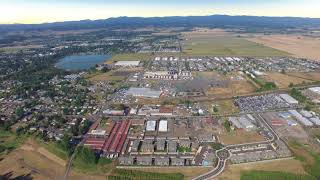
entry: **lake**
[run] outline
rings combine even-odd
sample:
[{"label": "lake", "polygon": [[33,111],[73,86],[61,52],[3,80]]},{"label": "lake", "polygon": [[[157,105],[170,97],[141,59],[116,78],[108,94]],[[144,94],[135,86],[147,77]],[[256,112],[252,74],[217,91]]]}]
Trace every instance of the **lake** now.
[{"label": "lake", "polygon": [[73,56],[68,56],[61,59],[59,61],[55,66],[58,68],[66,70],[85,70],[89,69],[97,64],[101,64],[110,59],[111,57],[111,55],[71,55]]}]

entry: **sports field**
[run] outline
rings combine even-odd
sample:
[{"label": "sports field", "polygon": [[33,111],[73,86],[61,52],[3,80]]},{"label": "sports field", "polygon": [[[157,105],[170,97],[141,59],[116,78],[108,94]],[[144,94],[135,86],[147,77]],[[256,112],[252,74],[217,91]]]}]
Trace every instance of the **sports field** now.
[{"label": "sports field", "polygon": [[204,30],[200,31],[196,29],[195,31],[182,33],[183,40],[183,49],[184,55],[193,55],[198,56],[196,55],[202,56],[206,55],[225,56],[288,56],[289,54],[285,52],[278,50],[253,42],[249,41],[244,38],[239,37],[235,34],[225,32],[221,30]]}]

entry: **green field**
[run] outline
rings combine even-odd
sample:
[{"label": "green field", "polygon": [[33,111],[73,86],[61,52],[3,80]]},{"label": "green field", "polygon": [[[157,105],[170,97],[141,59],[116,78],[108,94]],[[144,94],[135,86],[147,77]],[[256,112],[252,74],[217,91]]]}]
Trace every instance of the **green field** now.
[{"label": "green field", "polygon": [[263,171],[247,171],[241,173],[241,180],[315,180],[317,179],[313,177],[308,175],[298,175],[290,173],[281,172]]},{"label": "green field", "polygon": [[128,53],[124,54],[116,54],[112,56],[111,60],[106,61],[108,62],[121,61],[137,61],[135,60],[144,61],[149,61],[151,59],[152,55],[149,53]]},{"label": "green field", "polygon": [[184,40],[183,51],[185,55],[206,55],[211,56],[209,55],[222,56],[288,56],[289,54],[285,52],[278,50],[259,44],[252,42],[242,38],[234,37],[230,35],[220,36],[211,36],[207,35],[209,36],[192,37],[185,41]]},{"label": "green field", "polygon": [[112,172],[112,174],[107,178],[110,180],[152,180],[182,180],[184,177],[184,175],[180,173],[155,173],[132,170],[116,169]]}]

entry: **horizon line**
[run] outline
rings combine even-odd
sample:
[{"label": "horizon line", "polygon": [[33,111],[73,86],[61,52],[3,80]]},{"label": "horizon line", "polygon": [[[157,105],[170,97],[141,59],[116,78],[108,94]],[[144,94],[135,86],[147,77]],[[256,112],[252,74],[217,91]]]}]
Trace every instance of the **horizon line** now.
[{"label": "horizon line", "polygon": [[149,16],[151,17],[145,16],[120,16],[108,17],[104,19],[81,19],[75,20],[57,21],[48,22],[32,23],[19,23],[15,22],[11,23],[0,23],[0,25],[41,25],[45,24],[64,23],[71,22],[90,21],[95,21],[112,19],[123,18],[146,18],[144,19],[153,18],[159,18],[178,17],[199,17],[218,16],[226,16],[235,17],[239,16],[248,17],[260,17],[279,18],[293,18],[312,19],[320,19],[320,17],[312,17],[294,16],[267,16],[249,15],[237,15],[219,14],[212,14],[210,15],[195,15],[177,16],[169,16],[171,15],[165,16]]}]

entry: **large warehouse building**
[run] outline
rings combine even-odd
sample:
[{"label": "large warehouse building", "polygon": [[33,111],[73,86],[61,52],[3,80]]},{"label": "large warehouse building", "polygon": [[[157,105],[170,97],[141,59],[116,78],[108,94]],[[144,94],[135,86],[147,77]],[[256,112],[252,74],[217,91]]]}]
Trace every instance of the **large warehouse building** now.
[{"label": "large warehouse building", "polygon": [[152,98],[158,98],[160,97],[162,93],[161,91],[153,90],[149,88],[133,88],[131,87],[126,93],[127,95],[131,95],[135,97],[139,97]]},{"label": "large warehouse building", "polygon": [[140,63],[140,61],[119,61],[115,63],[115,66],[130,67],[138,67]]}]

